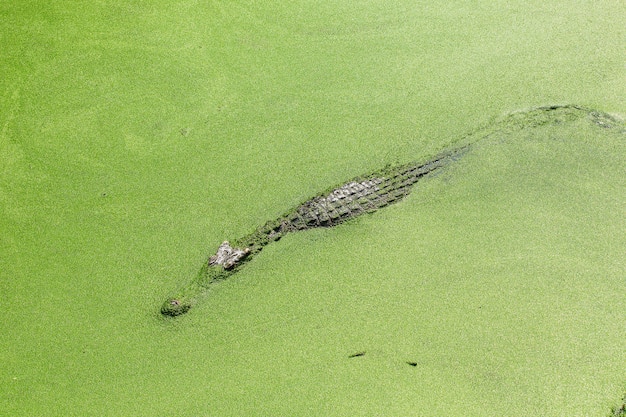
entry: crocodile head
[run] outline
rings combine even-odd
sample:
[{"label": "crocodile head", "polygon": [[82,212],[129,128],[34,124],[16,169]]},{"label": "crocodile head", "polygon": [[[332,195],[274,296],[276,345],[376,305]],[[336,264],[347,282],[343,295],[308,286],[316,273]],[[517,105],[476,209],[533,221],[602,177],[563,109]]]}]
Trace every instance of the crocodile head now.
[{"label": "crocodile head", "polygon": [[172,317],[184,314],[189,310],[192,306],[191,300],[188,300],[176,298],[170,298],[164,302],[161,308],[161,312],[163,315],[172,316]]}]

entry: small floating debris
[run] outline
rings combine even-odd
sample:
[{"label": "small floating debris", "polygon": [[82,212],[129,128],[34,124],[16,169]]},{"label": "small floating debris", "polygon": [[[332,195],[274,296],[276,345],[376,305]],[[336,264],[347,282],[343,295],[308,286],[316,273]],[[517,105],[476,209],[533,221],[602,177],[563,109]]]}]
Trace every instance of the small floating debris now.
[{"label": "small floating debris", "polygon": [[351,358],[360,357],[364,356],[366,352],[365,351],[361,351],[356,353],[355,353],[348,356],[348,358]]}]

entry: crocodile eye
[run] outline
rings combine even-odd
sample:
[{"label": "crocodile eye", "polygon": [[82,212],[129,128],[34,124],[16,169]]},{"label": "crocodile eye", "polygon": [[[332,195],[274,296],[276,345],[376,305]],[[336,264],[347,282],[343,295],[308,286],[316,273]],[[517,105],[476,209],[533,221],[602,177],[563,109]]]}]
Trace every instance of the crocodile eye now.
[{"label": "crocodile eye", "polygon": [[170,305],[176,306],[180,305],[180,302],[177,300],[174,299],[170,301]]}]

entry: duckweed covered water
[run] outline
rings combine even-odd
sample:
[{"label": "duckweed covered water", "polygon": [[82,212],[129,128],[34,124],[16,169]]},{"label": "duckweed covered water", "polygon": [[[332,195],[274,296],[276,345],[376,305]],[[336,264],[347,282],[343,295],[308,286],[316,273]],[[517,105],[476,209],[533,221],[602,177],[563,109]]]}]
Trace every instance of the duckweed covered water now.
[{"label": "duckweed covered water", "polygon": [[523,6],[477,1],[468,3],[387,1],[263,4],[247,2],[23,2],[0,3],[0,289],[3,293],[0,351],[0,407],[8,415],[189,415],[605,415],[620,405],[626,388],[623,315],[625,226],[624,139],[616,131],[583,124],[538,127],[492,138],[455,168],[423,185],[404,203],[339,227],[293,235],[268,248],[235,279],[221,283],[195,311],[177,321],[160,319],[158,308],[164,297],[194,276],[208,254],[225,238],[240,236],[331,185],[387,165],[428,158],[501,114],[547,104],[575,103],[623,116],[626,107],[624,7],[616,2],[526,2]]}]

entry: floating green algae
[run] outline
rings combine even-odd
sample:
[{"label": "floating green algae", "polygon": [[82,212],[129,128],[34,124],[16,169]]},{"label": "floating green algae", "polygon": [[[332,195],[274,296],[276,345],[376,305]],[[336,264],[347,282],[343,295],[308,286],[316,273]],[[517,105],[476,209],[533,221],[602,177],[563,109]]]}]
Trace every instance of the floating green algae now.
[{"label": "floating green algae", "polygon": [[[16,416],[303,415],[504,415],[602,415],[623,403],[623,352],[614,341],[625,339],[619,300],[623,299],[622,247],[623,149],[609,129],[563,135],[592,141],[580,149],[558,146],[569,158],[538,160],[543,176],[507,174],[501,182],[474,174],[456,189],[452,177],[428,179],[403,202],[340,227],[291,234],[268,247],[233,278],[216,285],[194,312],[176,320],[163,320],[156,311],[164,297],[185,285],[224,238],[242,236],[328,187],[384,166],[427,160],[467,132],[513,111],[548,103],[576,103],[625,116],[624,15],[615,1],[578,2],[429,2],[368,0],[363,2],[137,1],[26,1],[0,3],[0,302],[4,314],[0,326],[0,403],[3,413]],[[532,167],[525,147],[507,146],[507,157],[490,153],[483,172]],[[589,287],[555,285],[532,300],[519,287],[534,275],[569,283],[588,282]],[[482,317],[459,302],[490,299],[488,314]],[[510,282],[508,306],[495,291]],[[466,205],[455,218],[452,194]],[[533,155],[552,149],[534,142]],[[530,201],[545,201],[544,190],[550,204],[529,208]],[[506,219],[524,220],[508,231]],[[540,135],[561,136],[547,126]],[[582,204],[555,204],[561,198]],[[481,157],[470,164],[479,172]],[[494,220],[479,214],[488,208]]]}]

